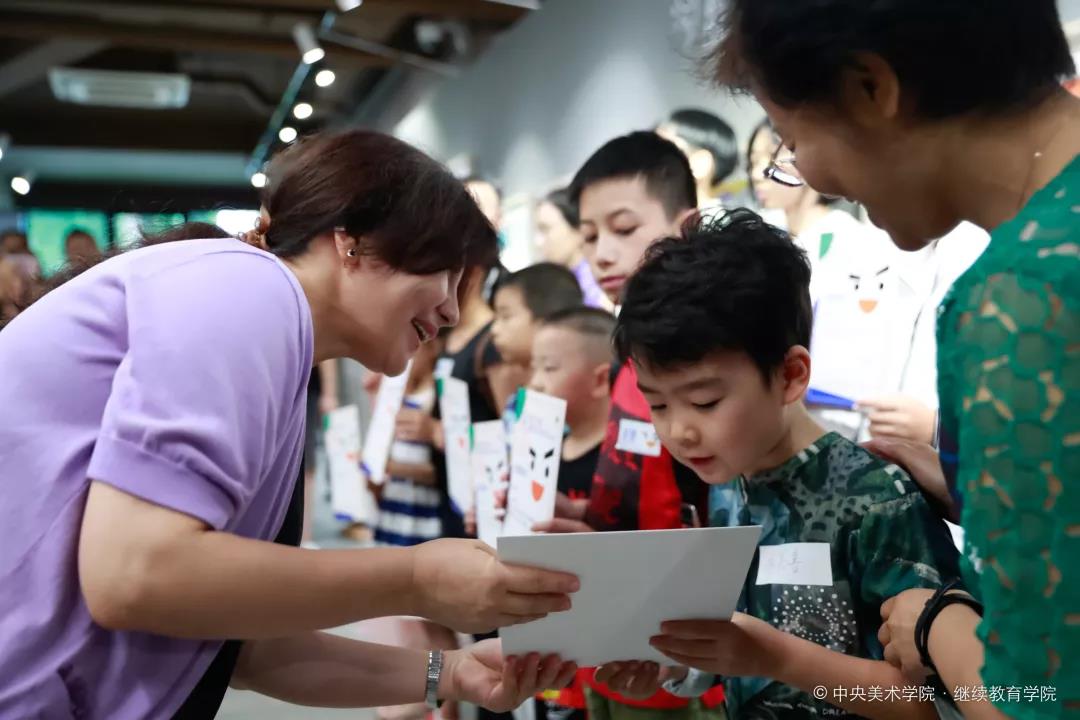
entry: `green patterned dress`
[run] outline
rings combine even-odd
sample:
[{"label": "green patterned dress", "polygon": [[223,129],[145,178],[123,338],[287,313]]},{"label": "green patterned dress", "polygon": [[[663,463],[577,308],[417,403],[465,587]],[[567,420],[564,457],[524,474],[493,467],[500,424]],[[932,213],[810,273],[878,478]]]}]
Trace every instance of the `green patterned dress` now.
[{"label": "green patterned dress", "polygon": [[[988,250],[956,284],[940,310],[938,337],[942,464],[961,509],[966,541],[963,569],[966,583],[986,604],[986,615],[978,630],[987,657],[980,677],[999,709],[1012,718],[1080,718],[1080,156],[1053,181],[1033,197],[1016,218],[994,230]],[[1021,688],[1021,701],[1013,701],[993,688]],[[1034,700],[1030,688],[1040,689]]]}]

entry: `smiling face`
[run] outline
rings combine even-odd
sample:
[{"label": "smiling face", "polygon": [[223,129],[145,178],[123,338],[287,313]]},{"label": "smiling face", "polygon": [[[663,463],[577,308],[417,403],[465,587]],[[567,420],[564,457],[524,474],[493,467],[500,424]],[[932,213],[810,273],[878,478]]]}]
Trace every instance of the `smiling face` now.
[{"label": "smiling face", "polygon": [[662,443],[677,460],[693,469],[702,480],[710,484],[724,484],[741,474],[760,471],[787,431],[786,410],[793,400],[801,397],[803,391],[785,382],[783,371],[776,371],[767,385],[760,370],[745,352],[719,351],[700,362],[670,370],[651,368],[647,365],[636,364],[639,386],[650,406],[653,424]]},{"label": "smiling face", "polygon": [[636,270],[648,248],[660,238],[678,234],[681,218],[670,218],[661,201],[649,193],[643,177],[628,177],[604,180],[589,185],[582,192],[580,198],[580,230],[584,240],[587,257],[598,283],[612,302],[618,304],[626,281]]},{"label": "smiling face", "polygon": [[462,271],[445,271],[429,275],[416,275],[392,269],[374,258],[349,259],[344,265],[337,304],[341,314],[349,319],[344,333],[349,349],[348,356],[358,361],[370,370],[392,376],[400,374],[423,343],[435,341],[439,328],[456,325],[459,318],[457,293]]}]

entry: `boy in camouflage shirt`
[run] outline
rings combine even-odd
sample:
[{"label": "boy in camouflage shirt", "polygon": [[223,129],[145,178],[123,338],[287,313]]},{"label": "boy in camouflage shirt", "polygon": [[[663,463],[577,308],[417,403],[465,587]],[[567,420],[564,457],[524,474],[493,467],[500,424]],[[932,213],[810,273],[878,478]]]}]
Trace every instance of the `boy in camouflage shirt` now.
[{"label": "boy in camouflage shirt", "polygon": [[784,232],[767,225],[753,212],[739,210],[655,245],[629,283],[614,337],[620,356],[636,363],[639,386],[651,405],[653,421],[666,449],[711,485],[710,519],[713,526],[762,525],[763,533],[733,620],[666,622],[652,645],[683,667],[661,669],[653,663],[615,663],[600,669],[597,676],[618,692],[647,695],[663,681],[666,689],[684,695],[700,694],[722,677],[729,716],[737,720],[784,718],[937,718],[929,699],[883,692],[907,684],[899,671],[883,661],[879,631],[881,602],[910,587],[936,587],[958,575],[958,554],[947,529],[903,471],[815,424],[801,402],[810,382],[809,344],[812,315],[808,291],[810,271],[805,255]]}]

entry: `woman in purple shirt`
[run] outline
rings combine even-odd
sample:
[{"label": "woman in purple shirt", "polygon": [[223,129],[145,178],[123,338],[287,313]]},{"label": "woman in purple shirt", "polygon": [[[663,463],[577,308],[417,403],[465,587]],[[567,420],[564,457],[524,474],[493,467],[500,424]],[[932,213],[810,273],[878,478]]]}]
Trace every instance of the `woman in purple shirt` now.
[{"label": "woman in purple shirt", "polygon": [[280,155],[269,171],[259,249],[233,239],[202,239],[149,247],[103,262],[50,293],[5,328],[0,340],[0,718],[161,718],[177,712],[228,637],[244,640],[232,684],[300,704],[343,707],[461,699],[503,710],[515,706],[537,689],[565,681],[574,668],[554,658],[503,659],[497,643],[447,653],[443,663],[424,652],[371,645],[317,631],[369,617],[416,614],[464,632],[484,631],[565,610],[578,581],[565,575],[503,565],[479,542],[449,540],[406,549],[311,551],[274,544],[299,474],[305,418],[305,389],[314,362],[348,356],[376,371],[399,374],[418,347],[458,319],[457,290],[462,271],[495,253],[495,234],[460,183],[432,159],[392,138],[358,130],[308,139]]}]

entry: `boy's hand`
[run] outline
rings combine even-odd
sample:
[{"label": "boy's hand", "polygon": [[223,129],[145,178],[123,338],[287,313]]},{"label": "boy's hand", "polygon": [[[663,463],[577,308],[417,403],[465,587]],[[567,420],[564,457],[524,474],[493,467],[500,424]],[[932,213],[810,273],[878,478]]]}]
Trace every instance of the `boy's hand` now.
[{"label": "boy's hand", "polygon": [[395,438],[402,441],[429,444],[433,444],[435,420],[429,413],[413,408],[402,408],[396,417],[395,430]]},{"label": "boy's hand", "polygon": [[601,666],[595,671],[594,678],[597,682],[604,684],[612,690],[627,698],[643,700],[653,697],[660,689],[663,683],[670,679],[684,679],[687,674],[687,667],[661,667],[655,662],[616,662]]},{"label": "boy's hand", "polygon": [[533,532],[546,533],[570,533],[595,532],[595,529],[582,521],[556,517],[554,519],[535,524],[532,528]]},{"label": "boy's hand", "polygon": [[705,620],[695,621],[669,621],[662,624],[661,634],[650,639],[650,644],[659,651],[681,665],[728,677],[756,676],[777,677],[784,656],[783,643],[787,635],[766,622],[742,613],[735,613],[730,621]]},{"label": "boy's hand", "polygon": [[572,499],[562,492],[557,492],[556,497],[554,513],[555,517],[583,521],[585,516],[588,504],[588,498],[582,498]]}]

